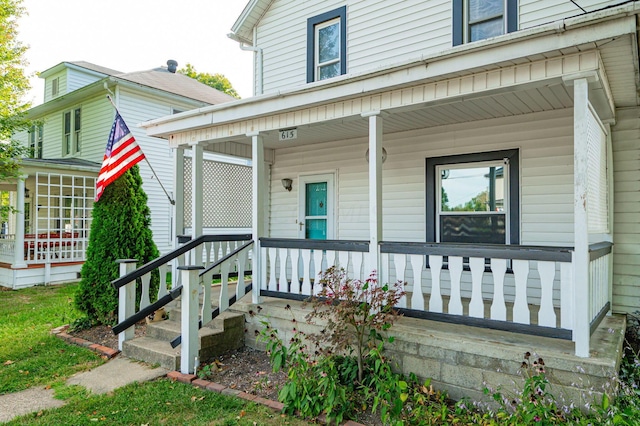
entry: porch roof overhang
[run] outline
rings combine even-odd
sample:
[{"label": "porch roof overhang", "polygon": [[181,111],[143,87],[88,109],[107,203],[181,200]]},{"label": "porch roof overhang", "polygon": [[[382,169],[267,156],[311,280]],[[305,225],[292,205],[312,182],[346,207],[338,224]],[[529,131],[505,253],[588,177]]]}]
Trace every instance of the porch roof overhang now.
[{"label": "porch roof overhang", "polygon": [[[23,176],[31,176],[37,173],[54,173],[78,176],[97,176],[101,166],[100,164],[86,160],[78,159],[35,159],[27,158],[21,160],[21,171]],[[8,179],[0,183],[0,190],[5,191],[16,191],[17,187],[16,179]]]},{"label": "porch roof overhang", "polygon": [[587,77],[590,83],[590,100],[603,121],[615,119],[615,107],[638,105],[638,63],[636,29],[636,15],[640,10],[640,6],[634,3],[586,17],[579,17],[484,41],[453,48],[442,54],[360,75],[346,75],[332,80],[309,84],[302,88],[233,102],[224,105],[208,107],[150,121],[142,124],[150,135],[167,138],[172,147],[202,143],[208,145],[224,142],[250,143],[246,133],[261,132],[266,148],[277,148],[287,143],[278,141],[278,130],[295,127],[306,136],[295,144],[361,137],[367,135],[367,122],[359,117],[372,112],[385,111],[385,133],[548,110],[569,108],[573,106],[573,94],[569,83],[576,78]]}]

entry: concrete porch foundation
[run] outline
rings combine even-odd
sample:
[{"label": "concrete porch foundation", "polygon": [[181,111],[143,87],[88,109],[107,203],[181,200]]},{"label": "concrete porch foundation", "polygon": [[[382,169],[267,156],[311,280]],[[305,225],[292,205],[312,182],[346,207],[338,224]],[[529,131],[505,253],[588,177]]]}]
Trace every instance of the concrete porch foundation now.
[{"label": "concrete porch foundation", "polygon": [[[396,364],[398,370],[407,375],[412,372],[422,379],[431,378],[435,389],[447,391],[450,397],[457,399],[468,397],[475,401],[489,401],[488,397],[482,393],[484,386],[495,389],[501,386],[503,395],[511,397],[521,390],[523,381],[520,371],[524,353],[528,351],[534,356],[544,358],[548,380],[552,383],[551,391],[560,405],[568,405],[572,402],[577,406],[601,401],[603,391],[610,392],[619,369],[626,325],[626,316],[614,315],[605,318],[591,338],[590,358],[579,358],[574,355],[574,343],[569,341],[403,317],[392,327],[389,334],[396,337],[393,344],[386,343],[387,351]],[[310,311],[310,306],[304,307],[301,302],[266,297],[259,305],[251,304],[251,296],[247,296],[233,306],[232,310],[245,313],[246,323],[245,345],[263,350],[266,344],[259,341],[257,335],[264,327],[261,321],[269,321],[272,327],[278,330],[279,337],[286,343],[292,338],[294,328],[307,333],[320,332],[321,326],[307,324],[305,318]]]}]

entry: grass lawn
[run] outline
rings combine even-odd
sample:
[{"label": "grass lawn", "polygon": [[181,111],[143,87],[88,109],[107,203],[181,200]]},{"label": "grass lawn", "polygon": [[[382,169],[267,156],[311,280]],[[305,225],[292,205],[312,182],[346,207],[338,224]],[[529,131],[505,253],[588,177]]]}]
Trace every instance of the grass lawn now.
[{"label": "grass lawn", "polygon": [[14,291],[0,290],[0,395],[17,392],[33,386],[50,386],[55,389],[56,397],[67,402],[63,407],[23,416],[12,421],[8,425],[92,425],[98,423],[114,425],[174,424],[207,425],[306,425],[303,421],[282,416],[265,407],[236,398],[198,389],[188,385],[164,379],[141,384],[132,384],[105,395],[89,395],[84,388],[65,385],[65,380],[74,373],[96,367],[104,362],[100,357],[87,349],[71,345],[50,334],[50,329],[69,323],[81,315],[74,308],[73,299],[77,284],[37,287]]},{"label": "grass lawn", "polygon": [[290,425],[297,426],[309,423],[276,413],[266,407],[247,402],[238,398],[230,397],[165,379],[141,384],[133,384],[116,390],[113,394],[109,394],[85,398],[82,393],[70,398],[68,404],[60,408],[24,416],[7,423],[7,426],[24,425],[93,425],[97,424],[120,425],[223,425],[227,426],[238,425]]},{"label": "grass lawn", "polygon": [[87,349],[69,345],[49,333],[51,329],[68,323],[80,315],[73,306],[73,297],[77,285],[62,285],[56,286],[37,287],[14,291],[0,291],[0,394],[12,393],[34,386],[52,386],[60,383],[76,372],[92,368],[104,362],[100,357]]}]

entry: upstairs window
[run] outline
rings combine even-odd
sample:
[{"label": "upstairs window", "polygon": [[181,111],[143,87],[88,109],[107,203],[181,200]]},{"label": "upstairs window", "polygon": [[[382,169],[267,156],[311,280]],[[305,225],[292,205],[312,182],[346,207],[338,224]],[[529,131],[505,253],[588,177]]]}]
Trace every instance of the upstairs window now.
[{"label": "upstairs window", "polygon": [[43,142],[43,125],[32,125],[29,131],[29,152],[30,158],[42,158]]},{"label": "upstairs window", "polygon": [[497,36],[517,30],[518,0],[453,0],[453,46],[457,45],[481,40]]},{"label": "upstairs window", "polygon": [[491,244],[519,244],[519,189],[518,150],[510,150],[482,153],[431,158],[427,159],[427,241],[431,242]]},{"label": "upstairs window", "polygon": [[63,156],[81,152],[81,108],[77,108],[73,110],[65,112],[63,115]]},{"label": "upstairs window", "polygon": [[342,7],[308,19],[307,32],[307,82],[318,81],[335,77],[346,73],[346,7]]}]

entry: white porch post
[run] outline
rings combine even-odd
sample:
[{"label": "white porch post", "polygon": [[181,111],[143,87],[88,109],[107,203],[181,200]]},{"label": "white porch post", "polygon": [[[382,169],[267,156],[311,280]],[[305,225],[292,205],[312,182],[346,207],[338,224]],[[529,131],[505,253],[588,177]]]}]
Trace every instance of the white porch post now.
[{"label": "white porch post", "polygon": [[574,320],[573,329],[576,355],[582,357],[589,357],[590,335],[590,320],[589,316],[590,292],[588,218],[587,210],[588,204],[588,160],[587,143],[588,121],[588,82],[586,78],[578,78],[573,81],[574,89],[574,252],[573,259],[575,290],[574,295]]},{"label": "white porch post", "polygon": [[265,225],[264,221],[265,217],[265,174],[264,151],[264,144],[262,136],[257,132],[247,133],[247,136],[252,138],[252,237],[254,242],[252,260],[252,281],[253,285],[252,296],[252,303],[260,303],[260,290],[262,282],[265,278],[262,274],[262,269],[261,250],[259,238],[264,236]]},{"label": "white porch post", "polygon": [[24,253],[24,235],[25,231],[24,224],[25,214],[24,216],[25,193],[25,180],[29,177],[25,175],[17,179],[16,220],[14,255],[14,263],[11,267],[18,268],[26,268],[27,266]]},{"label": "white porch post", "polygon": [[[184,234],[184,151],[184,147],[177,147],[173,152],[173,189],[174,187],[173,196],[175,202],[172,207],[172,228],[173,248],[176,249],[180,246],[177,236]],[[179,281],[179,275],[177,270],[178,264],[178,259],[174,259],[172,269],[172,288],[176,287]]]},{"label": "white porch post", "polygon": [[[134,280],[118,289],[119,296],[118,309],[118,322],[120,323],[132,316],[135,312],[136,281]],[[119,276],[122,277],[132,271],[135,270],[137,261],[136,259],[120,259],[116,261],[119,265]],[[133,339],[135,336],[135,327],[131,326],[122,332],[118,334],[118,349],[122,352],[124,342]]]},{"label": "white porch post", "polygon": [[195,372],[196,364],[196,359],[198,355],[199,338],[198,333],[199,311],[199,291],[198,278],[199,272],[205,267],[195,265],[193,266],[183,266],[179,267],[182,277],[183,288],[181,296],[181,336],[182,334],[180,369],[181,373],[186,374],[191,374]]},{"label": "white porch post", "polygon": [[369,119],[369,229],[370,233],[369,258],[369,270],[367,274],[375,270],[380,278],[381,274],[380,267],[381,266],[378,243],[382,240],[382,154],[383,132],[383,121],[380,111],[361,114]]},{"label": "white porch post", "polygon": [[[192,189],[191,193],[192,197],[192,206],[191,235],[193,240],[203,234],[203,147],[199,143],[192,146]],[[194,265],[201,265],[203,261],[202,256],[203,251],[202,246],[198,246],[194,250],[195,259],[191,260]]]}]

